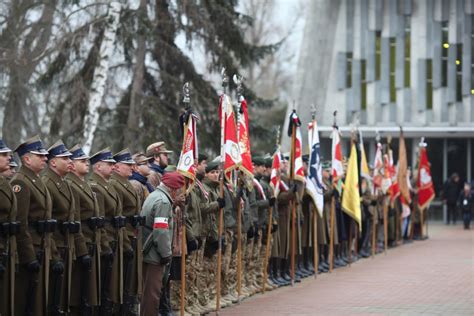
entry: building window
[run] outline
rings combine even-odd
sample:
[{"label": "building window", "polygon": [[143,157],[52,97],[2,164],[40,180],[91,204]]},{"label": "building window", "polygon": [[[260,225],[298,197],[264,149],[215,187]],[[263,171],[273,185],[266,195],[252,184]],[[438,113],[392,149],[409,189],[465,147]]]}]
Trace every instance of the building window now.
[{"label": "building window", "polygon": [[457,44],[456,47],[456,61],[455,59],[456,67],[456,99],[458,102],[462,101],[462,44]]},{"label": "building window", "polygon": [[352,56],[353,56],[352,52],[347,52],[346,55],[346,88],[351,88],[352,86]]},{"label": "building window", "polygon": [[361,60],[361,107],[364,111],[366,109],[367,105],[367,91],[366,72],[366,60]]},{"label": "building window", "polygon": [[448,51],[449,47],[448,38],[448,23],[449,22],[445,21],[441,23],[442,31],[442,44],[441,65],[441,85],[445,87],[447,86],[447,81],[448,59]]},{"label": "building window", "polygon": [[426,63],[426,105],[428,109],[432,109],[433,105],[433,86],[432,65],[432,59],[428,59]]},{"label": "building window", "polygon": [[390,102],[396,102],[396,87],[395,82],[396,62],[396,39],[391,37],[389,41],[390,45],[390,76],[389,80],[390,90]]},{"label": "building window", "polygon": [[[474,95],[474,49],[472,49],[471,50],[471,95]],[[471,47],[473,47],[474,48],[474,16],[472,16],[471,19]],[[474,171],[474,168],[473,169]]]},{"label": "building window", "polygon": [[381,74],[381,31],[376,31],[375,46],[375,80],[380,80]]},{"label": "building window", "polygon": [[410,60],[411,50],[410,41],[411,41],[410,37],[411,33],[411,23],[410,16],[406,16],[405,19],[405,41],[404,62],[404,87],[409,88],[410,86]]}]

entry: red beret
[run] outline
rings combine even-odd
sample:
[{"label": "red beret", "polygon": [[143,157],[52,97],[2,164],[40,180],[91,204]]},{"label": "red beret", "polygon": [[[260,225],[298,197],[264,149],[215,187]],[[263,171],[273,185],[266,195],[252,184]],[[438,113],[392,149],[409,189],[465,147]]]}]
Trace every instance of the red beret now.
[{"label": "red beret", "polygon": [[180,173],[176,172],[168,172],[163,175],[163,176],[161,180],[168,188],[173,189],[175,190],[183,187],[184,185],[184,178]]}]

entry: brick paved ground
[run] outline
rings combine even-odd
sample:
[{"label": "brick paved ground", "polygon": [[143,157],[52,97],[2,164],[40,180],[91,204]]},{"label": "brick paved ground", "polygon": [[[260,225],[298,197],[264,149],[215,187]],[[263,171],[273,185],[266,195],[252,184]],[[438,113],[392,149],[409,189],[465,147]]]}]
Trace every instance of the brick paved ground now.
[{"label": "brick paved ground", "polygon": [[464,231],[460,225],[453,227],[440,224],[430,224],[429,231],[430,239],[389,249],[386,255],[380,254],[374,258],[362,259],[348,267],[340,268],[329,274],[320,274],[317,279],[307,279],[293,288],[286,287],[261,295],[257,295],[244,301],[240,305],[222,309],[220,315],[400,315],[474,315],[474,230]]}]

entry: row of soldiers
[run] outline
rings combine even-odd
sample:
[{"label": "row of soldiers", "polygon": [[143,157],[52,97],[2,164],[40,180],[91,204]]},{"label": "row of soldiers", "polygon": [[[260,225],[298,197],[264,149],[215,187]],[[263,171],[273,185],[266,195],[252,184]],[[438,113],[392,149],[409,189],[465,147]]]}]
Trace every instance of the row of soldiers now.
[{"label": "row of soldiers", "polygon": [[[69,150],[60,140],[46,150],[37,135],[14,149],[22,164],[16,174],[11,150],[0,140],[0,224],[0,315],[169,315],[179,309],[182,248],[186,251],[186,281],[185,310],[191,314],[203,314],[215,310],[218,295],[221,308],[266,289],[271,290],[291,283],[292,226],[291,205],[296,204],[295,281],[330,269],[330,235],[334,244],[334,268],[345,266],[359,254],[365,257],[375,243],[381,243],[386,236],[381,232],[383,195],[373,195],[365,180],[361,183],[363,195],[363,214],[362,231],[360,236],[353,220],[341,211],[339,193],[334,187],[330,175],[330,163],[324,163],[323,174],[325,207],[321,217],[303,183],[289,183],[288,156],[282,160],[280,191],[276,197],[270,184],[272,157],[255,157],[253,178],[242,172],[238,173],[238,184],[225,182],[223,198],[220,191],[221,168],[219,157],[212,160],[201,154],[196,162],[196,179],[190,193],[186,192],[185,178],[169,165],[169,152],[164,142],[153,143],[142,153],[132,154],[127,148],[115,154],[106,148],[89,157],[78,144]],[[331,235],[330,210],[333,197],[335,202],[335,226]],[[220,249],[222,255],[221,282],[217,289],[218,253]],[[223,234],[219,237],[219,212],[223,208]],[[303,157],[306,173],[308,160]],[[241,256],[241,267],[237,261],[239,252]]]}]

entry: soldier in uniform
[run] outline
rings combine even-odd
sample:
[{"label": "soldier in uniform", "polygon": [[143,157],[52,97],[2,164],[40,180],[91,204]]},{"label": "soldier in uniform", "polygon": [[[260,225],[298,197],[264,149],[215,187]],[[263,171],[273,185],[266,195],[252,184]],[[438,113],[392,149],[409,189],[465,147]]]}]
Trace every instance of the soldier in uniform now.
[{"label": "soldier in uniform", "polygon": [[137,163],[132,159],[132,155],[127,148],[113,155],[113,159],[117,162],[110,182],[118,194],[122,208],[122,215],[126,217],[126,225],[125,230],[126,236],[124,239],[124,267],[123,271],[124,289],[124,303],[122,307],[122,315],[138,315],[138,307],[139,299],[142,294],[142,244],[141,227],[144,223],[140,215],[141,207],[141,201],[139,196],[135,189],[128,179],[132,174],[133,166]]},{"label": "soldier in uniform", "polygon": [[143,248],[144,288],[140,311],[141,316],[154,316],[158,314],[159,303],[166,266],[171,262],[172,255],[173,215],[173,207],[177,204],[184,202],[184,194],[183,190],[184,180],[183,176],[176,172],[169,172],[163,176],[161,184],[149,195],[144,204],[141,213],[146,219],[146,224],[143,231],[143,237],[144,243]]},{"label": "soldier in uniform", "polygon": [[42,179],[46,186],[50,194],[52,201],[52,217],[58,221],[58,229],[52,234],[60,257],[65,265],[65,275],[52,272],[50,279],[50,300],[51,310],[53,314],[60,314],[69,311],[71,291],[77,288],[71,286],[72,269],[73,263],[77,255],[77,262],[75,263],[88,267],[92,263],[86,247],[84,238],[80,230],[80,221],[76,203],[71,189],[65,177],[69,172],[72,162],[70,158],[72,155],[65,146],[62,141],[58,141],[48,149],[48,167],[43,174]]},{"label": "soldier in uniform", "polygon": [[280,235],[278,229],[278,212],[275,193],[273,189],[270,185],[271,176],[273,159],[271,156],[265,159],[265,172],[261,182],[267,195],[275,199],[273,203],[272,222],[271,221],[272,228],[271,233],[272,237],[271,250],[270,257],[268,265],[269,275],[269,279],[274,285],[281,286],[289,284],[282,277],[278,270],[280,242]]},{"label": "soldier in uniform", "polygon": [[[71,171],[66,177],[74,196],[77,211],[77,218],[81,223],[81,231],[86,244],[87,252],[91,259],[91,265],[81,264],[76,261],[73,268],[72,282],[74,289],[71,294],[71,315],[92,315],[97,310],[100,303],[100,256],[101,250],[100,243],[101,235],[100,231],[104,225],[104,220],[100,215],[97,200],[91,188],[85,179],[90,170],[89,157],[85,154],[80,146],[77,145],[70,149],[72,162],[71,167]],[[78,244],[78,240],[76,239],[76,248],[79,249],[83,246]]]},{"label": "soldier in uniform", "polygon": [[[16,235],[19,230],[19,224],[16,220],[17,216],[17,203],[16,198],[6,177],[0,175],[0,315],[14,316],[15,312],[14,296],[16,253]],[[11,149],[6,146],[4,142],[0,138],[0,174],[10,169]]]},{"label": "soldier in uniform", "polygon": [[47,152],[38,136],[34,136],[21,144],[15,150],[22,161],[22,165],[11,181],[12,188],[18,203],[18,214],[17,218],[20,223],[20,231],[17,237],[19,268],[16,281],[15,297],[16,315],[49,315],[48,306],[49,275],[50,265],[55,273],[61,273],[64,269],[63,263],[58,259],[55,244],[51,237],[56,227],[56,221],[51,218],[52,204],[50,195],[39,174],[46,166]]},{"label": "soldier in uniform", "polygon": [[12,155],[10,158],[10,161],[8,165],[8,168],[1,172],[0,171],[0,176],[2,176],[9,181],[11,180],[16,172],[16,167],[17,169],[18,165]]},{"label": "soldier in uniform", "polygon": [[160,184],[161,178],[165,172],[165,170],[169,163],[169,159],[168,155],[172,153],[172,151],[167,150],[165,142],[161,141],[152,144],[147,147],[146,152],[147,157],[153,158],[149,165],[151,170],[150,175],[147,177],[154,189]]},{"label": "soldier in uniform", "polygon": [[135,165],[132,165],[132,174],[129,178],[130,182],[136,191],[140,199],[140,205],[144,205],[143,204],[146,198],[150,193],[154,191],[154,188],[148,180],[151,170],[149,166],[148,162],[154,158],[150,157],[147,157],[142,153],[137,153],[132,156],[133,160],[135,161]]},{"label": "soldier in uniform", "polygon": [[[305,186],[303,193],[301,206],[302,214],[302,225],[301,236],[302,256],[299,257],[298,265],[303,276],[307,276],[315,274],[312,257],[313,252],[310,250],[316,245],[313,245],[314,239],[313,241],[314,229],[313,225],[315,213],[317,212],[316,207],[308,191]],[[303,169],[305,177],[308,177],[309,170],[308,169],[308,165],[309,155],[303,155]]]},{"label": "soldier in uniform", "polygon": [[207,164],[205,177],[202,182],[205,190],[208,194],[208,202],[201,204],[201,214],[203,218],[202,220],[205,225],[209,227],[206,238],[203,261],[205,267],[202,278],[205,283],[201,289],[205,289],[202,298],[204,299],[200,302],[203,307],[204,312],[209,312],[215,309],[216,303],[216,273],[217,267],[218,235],[218,216],[217,216],[219,209],[224,208],[226,203],[219,195],[219,174],[220,176],[219,163],[216,159]]},{"label": "soldier in uniform", "polygon": [[100,315],[107,315],[118,313],[120,306],[123,302],[123,246],[125,219],[122,215],[122,205],[118,194],[109,181],[114,169],[115,161],[109,148],[106,148],[94,154],[89,160],[93,167],[93,171],[88,182],[98,198],[99,208],[101,212],[100,216],[104,217],[105,225],[103,232],[102,230],[101,245],[102,250],[101,257],[101,298]]},{"label": "soldier in uniform", "polygon": [[323,183],[325,187],[324,194],[324,202],[323,223],[321,223],[327,227],[328,240],[327,244],[322,246],[320,253],[320,265],[318,268],[319,271],[324,272],[328,272],[330,265],[329,259],[330,249],[330,244],[331,238],[334,238],[333,244],[335,249],[339,243],[339,239],[338,237],[336,220],[334,217],[334,231],[331,237],[331,216],[332,198],[334,194],[334,188],[331,177],[331,162],[324,162],[323,165],[323,170],[322,175],[323,179]]},{"label": "soldier in uniform", "polygon": [[[254,173],[254,189],[256,197],[256,202],[258,209],[258,233],[259,237],[257,253],[257,261],[256,265],[257,273],[257,282],[256,286],[260,289],[263,285],[263,271],[266,252],[267,226],[273,224],[273,218],[269,220],[269,208],[274,206],[276,200],[271,191],[271,187],[269,186],[268,182],[264,181],[264,177],[266,170],[265,159],[262,157],[256,157],[253,159]],[[271,290],[277,287],[277,285],[273,284],[269,278],[265,288]]]}]

